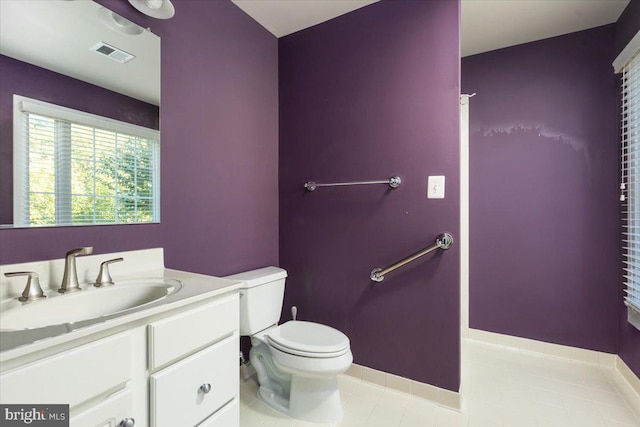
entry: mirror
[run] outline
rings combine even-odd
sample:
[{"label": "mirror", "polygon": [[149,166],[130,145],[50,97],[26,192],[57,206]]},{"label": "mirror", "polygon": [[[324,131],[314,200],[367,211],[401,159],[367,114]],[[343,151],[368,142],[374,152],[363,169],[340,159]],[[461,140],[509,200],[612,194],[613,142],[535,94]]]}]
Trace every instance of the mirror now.
[{"label": "mirror", "polygon": [[0,117],[0,227],[11,227],[19,221],[14,221],[14,174],[14,168],[13,127],[13,94],[146,128],[159,130],[160,78],[160,37],[92,1],[42,0],[1,0],[0,5]]}]

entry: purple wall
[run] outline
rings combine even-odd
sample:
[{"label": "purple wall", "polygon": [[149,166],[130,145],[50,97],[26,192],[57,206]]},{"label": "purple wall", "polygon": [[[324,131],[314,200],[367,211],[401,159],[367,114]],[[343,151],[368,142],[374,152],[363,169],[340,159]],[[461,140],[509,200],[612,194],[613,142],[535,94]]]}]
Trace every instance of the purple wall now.
[{"label": "purple wall", "polygon": [[462,63],[462,93],[478,93],[470,102],[470,324],[472,328],[612,353],[617,351],[616,324],[619,307],[619,291],[614,284],[621,275],[621,264],[618,207],[618,149],[616,103],[616,82],[611,65],[615,55],[614,24],[589,30],[463,58]]},{"label": "purple wall", "polygon": [[278,40],[230,1],[177,1],[176,15],[162,27],[162,104],[163,172],[162,219],[166,234],[165,241],[167,263],[175,268],[212,274],[227,274],[278,263]]},{"label": "purple wall", "polygon": [[20,95],[130,123],[155,129],[159,129],[159,111],[158,107],[48,70],[2,55],[0,55],[0,73],[2,80],[0,89],[0,224],[11,224],[13,220],[12,196],[13,192],[13,94]]},{"label": "purple wall", "polygon": [[[627,309],[622,303],[622,290],[621,288],[619,298],[618,347],[618,354],[637,375],[640,376],[640,332],[627,321]],[[616,24],[616,53],[620,52],[637,32],[640,31],[640,0],[632,0],[621,16]]]},{"label": "purple wall", "polygon": [[640,0],[631,0],[621,15],[616,23],[616,55],[619,54],[640,29]]},{"label": "purple wall", "polygon": [[97,253],[163,246],[168,267],[220,275],[278,263],[278,120],[277,39],[229,1],[206,1],[174,0],[176,16],[165,21],[148,18],[136,11],[124,0],[98,0],[104,5],[143,26],[148,26],[162,38],[161,108],[162,156],[161,224],[134,226],[115,226],[0,230],[0,264],[61,257],[67,249],[83,245],[94,245]]},{"label": "purple wall", "polygon": [[[459,229],[459,2],[446,1],[383,1],[280,39],[280,264],[289,271],[283,318],[288,318],[291,305],[298,305],[300,319],[322,322],[344,331],[350,337],[355,363],[457,391],[459,386],[459,362],[460,346],[459,245],[429,255],[387,276],[384,282],[376,285],[368,278],[373,267],[383,267],[432,243],[436,235],[447,230],[457,237]],[[404,181],[396,191],[382,185],[334,188],[321,188],[309,194],[302,187],[306,181],[328,182],[387,178],[397,173]],[[447,184],[445,200],[426,199],[427,175],[445,175]]]}]

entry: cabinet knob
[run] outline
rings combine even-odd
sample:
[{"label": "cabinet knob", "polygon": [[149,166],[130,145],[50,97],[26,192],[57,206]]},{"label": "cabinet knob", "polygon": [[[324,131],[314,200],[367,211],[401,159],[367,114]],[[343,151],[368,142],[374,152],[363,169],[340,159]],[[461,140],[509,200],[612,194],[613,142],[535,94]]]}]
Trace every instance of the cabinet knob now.
[{"label": "cabinet knob", "polygon": [[199,389],[201,391],[205,394],[208,394],[211,390],[211,385],[208,383],[204,383],[206,384],[202,384]]},{"label": "cabinet knob", "polygon": [[131,418],[126,418],[122,420],[121,421],[118,426],[119,427],[134,427],[135,425],[135,419]]}]

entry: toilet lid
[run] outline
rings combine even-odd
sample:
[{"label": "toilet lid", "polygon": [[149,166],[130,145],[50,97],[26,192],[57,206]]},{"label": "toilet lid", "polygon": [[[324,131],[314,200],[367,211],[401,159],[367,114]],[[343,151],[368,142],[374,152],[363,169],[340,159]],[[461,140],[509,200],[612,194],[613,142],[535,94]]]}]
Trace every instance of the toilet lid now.
[{"label": "toilet lid", "polygon": [[289,321],[268,332],[267,338],[270,344],[281,351],[297,355],[311,357],[336,357],[348,352],[350,343],[347,336],[341,332],[328,326],[311,322],[301,321]]}]

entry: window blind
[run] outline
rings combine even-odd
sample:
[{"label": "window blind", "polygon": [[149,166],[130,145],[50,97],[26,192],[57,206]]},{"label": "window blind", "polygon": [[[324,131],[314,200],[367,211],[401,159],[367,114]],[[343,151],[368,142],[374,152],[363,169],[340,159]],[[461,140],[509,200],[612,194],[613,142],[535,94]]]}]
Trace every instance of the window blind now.
[{"label": "window blind", "polygon": [[623,252],[625,287],[625,293],[624,300],[629,310],[628,317],[630,322],[640,330],[640,52],[636,52],[626,64],[623,69],[622,80],[622,130],[621,187],[622,193],[620,197],[623,204]]},{"label": "window blind", "polygon": [[18,225],[149,223],[159,221],[159,144],[157,131],[44,103],[27,101],[18,102],[20,128],[14,142],[14,221]]}]

